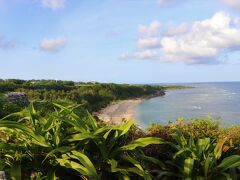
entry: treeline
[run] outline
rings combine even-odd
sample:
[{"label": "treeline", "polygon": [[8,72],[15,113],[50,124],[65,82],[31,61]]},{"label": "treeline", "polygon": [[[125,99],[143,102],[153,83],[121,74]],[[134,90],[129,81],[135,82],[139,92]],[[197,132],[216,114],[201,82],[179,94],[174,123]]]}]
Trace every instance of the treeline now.
[{"label": "treeline", "polygon": [[11,92],[22,92],[26,93],[30,101],[36,102],[41,101],[50,102],[58,100],[68,100],[80,104],[85,108],[91,112],[97,111],[106,106],[113,101],[126,99],[144,97],[144,96],[163,95],[165,90],[159,86],[140,85],[118,84],[112,84],[114,83],[105,84],[92,82],[88,83],[68,81],[42,80],[27,80],[29,81],[14,79],[10,79],[8,80],[0,80],[0,92],[4,93]]},{"label": "treeline", "polygon": [[6,92],[13,91],[19,88],[30,89],[37,89],[56,90],[69,90],[73,89],[75,84],[73,81],[69,81],[43,80],[28,80],[12,79],[8,79],[6,80],[0,79],[0,92]]}]

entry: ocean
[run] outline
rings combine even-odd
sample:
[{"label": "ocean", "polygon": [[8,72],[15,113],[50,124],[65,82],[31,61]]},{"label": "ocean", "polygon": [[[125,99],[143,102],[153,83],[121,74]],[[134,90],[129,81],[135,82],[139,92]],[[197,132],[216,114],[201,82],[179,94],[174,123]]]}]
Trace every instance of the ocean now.
[{"label": "ocean", "polygon": [[137,107],[135,118],[140,121],[140,125],[146,127],[153,123],[167,124],[169,122],[174,122],[179,117],[186,119],[193,118],[210,116],[214,119],[220,121],[224,125],[228,126],[235,125],[240,125],[240,82],[226,82],[222,83],[202,83],[180,84],[194,87],[195,88],[172,90],[168,90],[165,96],[163,96],[145,100]]}]

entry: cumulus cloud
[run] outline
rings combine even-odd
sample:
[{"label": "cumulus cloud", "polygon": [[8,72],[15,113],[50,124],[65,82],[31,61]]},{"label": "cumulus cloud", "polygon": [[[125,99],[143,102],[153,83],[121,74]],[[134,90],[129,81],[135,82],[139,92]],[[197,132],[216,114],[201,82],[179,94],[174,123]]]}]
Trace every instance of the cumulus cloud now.
[{"label": "cumulus cloud", "polygon": [[223,12],[217,12],[212,18],[201,21],[194,22],[190,31],[187,33],[179,37],[162,37],[162,50],[165,55],[165,58],[170,61],[183,61],[187,63],[211,63],[218,58],[220,54],[233,49],[238,49],[240,46],[240,39],[238,38],[240,35],[240,29],[235,28],[232,24],[233,20],[229,15]]},{"label": "cumulus cloud", "polygon": [[150,48],[158,48],[161,44],[161,39],[160,39],[156,37],[149,37],[147,38],[139,38],[137,43],[137,47],[141,49]]},{"label": "cumulus cloud", "polygon": [[159,21],[154,21],[148,26],[144,25],[140,25],[138,28],[138,30],[139,36],[143,37],[147,37],[156,35],[160,27],[160,25],[161,25]]},{"label": "cumulus cloud", "polygon": [[161,42],[159,38],[157,38],[158,33],[161,25],[159,21],[154,21],[147,25],[139,25],[138,29],[138,33],[139,37],[137,43],[137,47],[140,49],[151,48],[155,48],[159,46]]},{"label": "cumulus cloud", "polygon": [[[224,56],[233,51],[240,51],[240,31],[238,18],[233,18],[228,14],[224,12],[218,12],[210,18],[200,21],[193,22],[191,26],[184,23],[181,24],[174,29],[171,27],[165,32],[156,36],[150,36],[152,37],[144,40],[138,39],[137,44],[137,48],[136,52],[133,52],[132,55],[125,56],[125,59],[156,59],[157,56],[161,61],[174,62],[183,62],[187,64],[215,64],[219,62],[222,56]],[[138,54],[139,50],[142,52],[146,52],[144,58]]]},{"label": "cumulus cloud", "polygon": [[158,57],[158,52],[156,50],[152,50],[146,49],[147,50],[143,50],[133,53],[123,53],[120,57],[120,59],[124,60],[133,59],[147,60],[148,59],[157,59]]},{"label": "cumulus cloud", "polygon": [[45,40],[44,38],[40,44],[40,49],[43,51],[51,53],[55,53],[63,49],[65,46],[67,42],[66,39],[61,38],[55,39],[51,39],[45,38]]},{"label": "cumulus cloud", "polygon": [[188,23],[184,22],[179,25],[180,26],[174,27],[175,26],[170,27],[166,33],[167,36],[173,36],[180,35],[186,33],[189,29]]},{"label": "cumulus cloud", "polygon": [[49,8],[51,8],[53,10],[61,9],[65,7],[66,0],[41,0],[43,6]]},{"label": "cumulus cloud", "polygon": [[161,24],[159,21],[154,21],[147,25],[139,25],[138,30],[138,35],[137,46],[138,50],[136,52],[132,53],[125,53],[121,54],[120,59],[124,60],[133,59],[139,59],[143,60],[152,59],[157,59],[159,52],[158,54],[158,50],[155,50],[161,46],[161,38],[158,37]]}]

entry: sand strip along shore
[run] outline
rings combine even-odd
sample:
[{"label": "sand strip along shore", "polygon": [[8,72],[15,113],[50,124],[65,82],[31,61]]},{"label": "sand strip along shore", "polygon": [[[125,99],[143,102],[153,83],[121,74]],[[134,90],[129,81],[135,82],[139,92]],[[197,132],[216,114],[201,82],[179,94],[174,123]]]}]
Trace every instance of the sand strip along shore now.
[{"label": "sand strip along shore", "polygon": [[112,124],[121,124],[123,119],[125,119],[130,120],[135,119],[135,115],[137,107],[142,101],[144,99],[133,99],[129,100],[125,100],[113,102],[112,104],[103,109],[98,113],[98,117],[103,120]]}]

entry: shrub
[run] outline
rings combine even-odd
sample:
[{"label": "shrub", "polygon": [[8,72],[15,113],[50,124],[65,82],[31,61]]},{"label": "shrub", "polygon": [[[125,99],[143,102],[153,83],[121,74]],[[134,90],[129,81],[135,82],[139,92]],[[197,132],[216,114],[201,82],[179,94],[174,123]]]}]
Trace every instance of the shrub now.
[{"label": "shrub", "polygon": [[[32,179],[47,177],[47,179],[56,179],[56,177],[61,177],[61,179],[77,179],[81,178],[86,179],[118,179],[134,177],[138,178],[151,179],[151,175],[148,169],[144,167],[143,163],[139,157],[144,155],[141,149],[151,144],[158,144],[162,143],[161,138],[146,137],[135,139],[131,141],[126,141],[126,137],[135,121],[128,121],[122,125],[114,126],[99,126],[95,120],[87,111],[83,113],[81,119],[74,111],[80,105],[75,105],[63,106],[55,103],[56,111],[46,117],[42,117],[32,106],[27,110],[13,115],[19,117],[19,121],[11,121],[13,114],[0,120],[0,127],[3,133],[1,137],[0,148],[0,170],[4,170],[11,179],[25,179],[34,178]],[[62,176],[65,174],[67,177]]]}]

